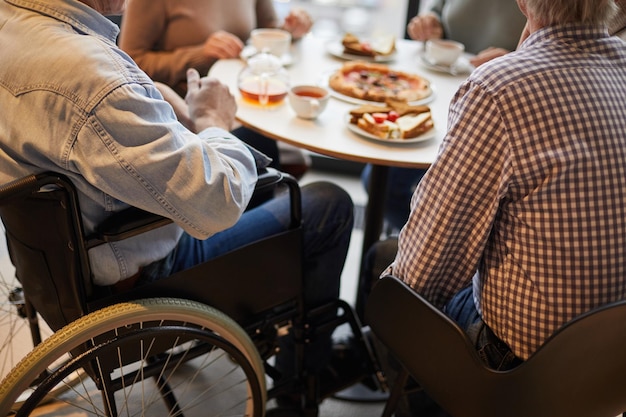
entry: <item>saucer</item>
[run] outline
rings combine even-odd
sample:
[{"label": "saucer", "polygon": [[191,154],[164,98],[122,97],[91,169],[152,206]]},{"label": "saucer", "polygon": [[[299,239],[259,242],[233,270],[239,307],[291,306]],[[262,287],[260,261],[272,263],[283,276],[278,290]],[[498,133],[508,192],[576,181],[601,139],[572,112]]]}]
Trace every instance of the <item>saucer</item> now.
[{"label": "saucer", "polygon": [[453,75],[458,75],[469,74],[475,69],[473,65],[471,65],[469,61],[466,57],[462,57],[458,59],[455,63],[449,66],[432,63],[432,62],[422,54],[420,54],[420,63],[426,68],[434,71],[441,72]]}]

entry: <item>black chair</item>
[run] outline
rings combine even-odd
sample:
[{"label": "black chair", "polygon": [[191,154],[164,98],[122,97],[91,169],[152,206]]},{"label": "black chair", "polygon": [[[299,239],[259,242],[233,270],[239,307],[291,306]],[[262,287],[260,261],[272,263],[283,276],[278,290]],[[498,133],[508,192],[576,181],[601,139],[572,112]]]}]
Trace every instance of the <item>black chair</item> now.
[{"label": "black chair", "polygon": [[[208,262],[158,281],[124,292],[92,284],[87,251],[94,246],[127,238],[171,223],[167,219],[132,208],[105,221],[93,236],[85,236],[76,191],[67,177],[53,173],[33,175],[0,188],[0,215],[5,228],[9,253],[22,289],[12,290],[18,317],[24,317],[31,325],[35,347],[0,383],[0,416],[13,410],[19,415],[27,415],[47,402],[70,409],[88,410],[95,415],[116,416],[134,410],[143,415],[219,415],[264,415],[267,400],[294,389],[302,394],[302,403],[296,415],[316,416],[320,398],[317,378],[303,371],[304,345],[321,334],[331,332],[339,325],[349,323],[369,362],[364,365],[364,377],[375,371],[375,359],[361,333],[361,326],[349,306],[341,300],[310,310],[304,308],[302,294],[300,197],[298,183],[290,176],[271,170],[259,178],[256,192],[286,188],[291,201],[291,225],[287,231],[250,244]],[[294,334],[297,354],[294,375],[282,375],[271,364],[279,338],[289,330]],[[36,332],[42,320],[56,333],[42,342]],[[332,310],[338,313],[320,325],[315,318]],[[51,415],[61,414],[55,408]]]},{"label": "black chair", "polygon": [[411,19],[419,13],[420,9],[420,0],[408,0],[407,4],[407,8],[405,28],[405,36],[404,34],[405,39],[410,39],[410,37],[407,30],[406,29]]},{"label": "black chair", "polygon": [[393,387],[384,415],[390,416],[400,396],[416,383],[451,415],[457,417],[559,417],[564,416],[613,417],[626,411],[626,357],[623,350],[626,345],[626,301],[611,304],[582,315],[563,326],[529,359],[511,371],[499,372],[489,369],[480,359],[468,338],[458,325],[397,278],[388,275],[376,283],[368,299],[366,310],[366,318],[376,336],[404,368]]}]

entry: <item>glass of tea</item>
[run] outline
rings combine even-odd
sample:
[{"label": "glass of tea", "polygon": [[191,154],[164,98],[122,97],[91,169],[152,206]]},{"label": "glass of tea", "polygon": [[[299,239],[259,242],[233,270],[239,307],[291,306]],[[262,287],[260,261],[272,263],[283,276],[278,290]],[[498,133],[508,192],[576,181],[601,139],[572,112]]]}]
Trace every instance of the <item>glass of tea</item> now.
[{"label": "glass of tea", "polygon": [[283,103],[288,93],[289,87],[289,77],[279,58],[265,51],[251,57],[248,61],[246,66],[240,73],[238,77],[238,87],[244,102],[266,108],[276,106]]},{"label": "glass of tea", "polygon": [[311,85],[299,85],[291,88],[289,92],[289,104],[298,117],[306,119],[316,119],[324,110],[329,100],[330,95],[327,89],[319,86]]}]

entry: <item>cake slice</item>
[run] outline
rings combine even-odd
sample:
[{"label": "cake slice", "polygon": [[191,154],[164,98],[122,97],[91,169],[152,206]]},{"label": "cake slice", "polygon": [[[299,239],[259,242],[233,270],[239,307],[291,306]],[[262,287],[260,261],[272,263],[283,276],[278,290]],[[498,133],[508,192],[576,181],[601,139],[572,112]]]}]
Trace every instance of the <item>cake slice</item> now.
[{"label": "cake slice", "polygon": [[379,138],[384,139],[388,139],[398,134],[394,132],[398,129],[397,124],[386,120],[383,122],[376,122],[373,116],[369,113],[365,113],[363,117],[359,118],[357,122],[357,126],[369,133]]},{"label": "cake slice", "polygon": [[395,122],[398,126],[400,133],[400,137],[406,139],[416,137],[426,132],[434,127],[430,111],[417,114],[410,114],[399,117]]},{"label": "cake slice", "polygon": [[377,36],[372,40],[371,44],[372,48],[376,54],[385,56],[392,54],[395,50],[395,40],[396,40],[394,35],[380,35],[382,36]]},{"label": "cake slice", "polygon": [[373,57],[381,55],[389,55],[395,51],[395,35],[384,35],[373,38],[371,42],[363,41],[356,36],[350,33],[343,35],[342,44],[344,48],[344,53],[352,55],[356,55]]}]

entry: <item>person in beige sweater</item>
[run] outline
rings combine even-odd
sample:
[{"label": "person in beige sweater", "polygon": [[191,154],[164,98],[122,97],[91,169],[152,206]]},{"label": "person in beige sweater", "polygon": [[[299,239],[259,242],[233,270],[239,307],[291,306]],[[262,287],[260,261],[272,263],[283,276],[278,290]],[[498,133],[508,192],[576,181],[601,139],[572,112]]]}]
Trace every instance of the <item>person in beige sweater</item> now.
[{"label": "person in beige sweater", "polygon": [[130,0],[122,20],[119,44],[152,79],[170,86],[180,94],[184,96],[186,81],[186,70],[193,67],[202,74],[206,74],[213,63],[219,59],[238,57],[252,29],[280,27],[289,31],[294,39],[298,39],[309,31],[312,25],[311,17],[302,9],[293,8],[283,22],[279,22],[272,0],[173,0]]},{"label": "person in beige sweater", "polygon": [[[142,70],[155,81],[166,98],[172,95],[162,86],[168,86],[181,96],[185,96],[187,84],[186,75],[187,68],[193,68],[205,75],[216,60],[238,57],[252,30],[256,28],[281,28],[290,32],[295,40],[308,33],[312,25],[312,20],[308,13],[298,8],[293,8],[281,23],[271,0],[129,0],[122,19],[119,46],[131,56]],[[311,164],[309,158],[301,150],[285,144],[280,144],[247,128],[240,127],[232,132],[241,139],[271,157],[275,161],[270,165],[300,178]]]}]

